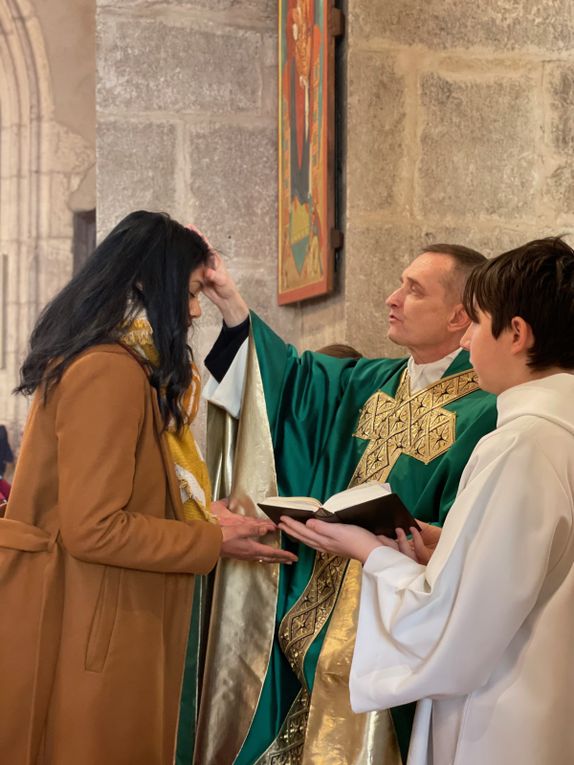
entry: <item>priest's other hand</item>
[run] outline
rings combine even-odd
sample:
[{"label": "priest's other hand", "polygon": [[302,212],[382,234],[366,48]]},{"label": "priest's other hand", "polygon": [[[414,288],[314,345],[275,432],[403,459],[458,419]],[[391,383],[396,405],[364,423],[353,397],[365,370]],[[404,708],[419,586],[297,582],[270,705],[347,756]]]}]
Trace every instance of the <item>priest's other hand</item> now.
[{"label": "priest's other hand", "polygon": [[383,546],[381,542],[374,534],[360,527],[347,524],[331,523],[313,519],[304,524],[286,516],[282,516],[279,525],[279,529],[318,551],[356,559],[363,564],[374,549]]},{"label": "priest's other hand", "polygon": [[237,326],[247,319],[249,315],[249,310],[247,305],[238,290],[222,259],[217,253],[213,252],[210,256],[204,274],[203,293],[220,311],[227,327]]},{"label": "priest's other hand", "polygon": [[417,562],[426,565],[432,556],[440,538],[442,530],[441,528],[421,521],[417,521],[421,529],[420,533],[414,526],[410,529],[412,536],[409,540],[404,532],[401,528],[396,529],[397,538],[396,541],[380,534],[377,538],[381,541],[383,545],[391,547],[401,552]]}]

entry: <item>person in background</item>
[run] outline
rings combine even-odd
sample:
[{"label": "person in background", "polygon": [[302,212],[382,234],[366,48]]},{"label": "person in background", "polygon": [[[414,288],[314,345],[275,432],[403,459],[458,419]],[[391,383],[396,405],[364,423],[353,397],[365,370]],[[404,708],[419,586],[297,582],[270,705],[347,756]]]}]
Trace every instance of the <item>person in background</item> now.
[{"label": "person in background", "polygon": [[316,352],[335,357],[336,358],[345,358],[358,359],[363,357],[363,354],[353,347],[346,344],[337,343],[333,344],[330,344],[316,350]]},{"label": "person in background", "polygon": [[5,425],[0,425],[0,479],[4,479],[7,464],[14,462],[14,455],[9,442],[7,430]]}]

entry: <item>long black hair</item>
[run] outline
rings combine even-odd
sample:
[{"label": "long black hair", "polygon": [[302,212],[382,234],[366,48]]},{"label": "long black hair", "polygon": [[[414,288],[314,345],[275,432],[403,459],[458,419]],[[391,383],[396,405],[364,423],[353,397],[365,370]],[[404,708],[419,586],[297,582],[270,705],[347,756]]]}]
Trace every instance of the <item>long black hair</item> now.
[{"label": "long black hair", "polygon": [[121,326],[144,307],[153,331],[154,343],[159,355],[159,365],[150,369],[150,381],[159,393],[160,406],[165,425],[172,415],[178,428],[182,425],[180,398],[191,382],[191,350],[186,342],[190,324],[189,309],[189,278],[192,271],[208,262],[211,251],[207,242],[200,234],[181,225],[164,213],[137,211],[126,216],[95,249],[82,268],[43,310],[31,335],[29,352],[20,370],[20,384],[14,391],[28,395],[41,388],[46,399],[51,388],[58,383],[66,369],[77,356],[89,347],[119,340]]}]

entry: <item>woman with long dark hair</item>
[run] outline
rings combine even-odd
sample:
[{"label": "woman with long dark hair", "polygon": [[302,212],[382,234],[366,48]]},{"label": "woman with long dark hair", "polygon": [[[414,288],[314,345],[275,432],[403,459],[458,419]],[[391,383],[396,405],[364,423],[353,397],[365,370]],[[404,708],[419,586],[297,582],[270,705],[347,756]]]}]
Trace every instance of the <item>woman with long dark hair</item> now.
[{"label": "woman with long dark hair", "polygon": [[199,380],[186,339],[192,320],[201,314],[198,298],[212,250],[203,236],[159,213],[137,211],[125,217],[100,244],[84,267],[43,311],[32,334],[17,391],[34,396],[5,518],[0,520],[0,762],[41,765],[166,765],[173,763],[184,656],[189,627],[194,574],[209,572],[221,555],[265,561],[287,561],[285,554],[257,541],[271,525],[235,516],[220,503],[211,503],[208,475],[189,427],[198,405]]}]

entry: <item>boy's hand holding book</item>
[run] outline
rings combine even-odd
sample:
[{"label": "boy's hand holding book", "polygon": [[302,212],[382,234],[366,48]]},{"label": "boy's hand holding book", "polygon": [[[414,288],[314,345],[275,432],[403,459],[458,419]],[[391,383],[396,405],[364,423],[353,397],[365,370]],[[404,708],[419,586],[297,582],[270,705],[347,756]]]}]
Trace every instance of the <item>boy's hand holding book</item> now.
[{"label": "boy's hand holding book", "polygon": [[373,550],[383,545],[382,541],[375,535],[363,528],[349,524],[327,522],[316,519],[312,519],[304,523],[284,515],[279,524],[279,529],[318,551],[355,559],[364,563]]},{"label": "boy's hand holding book", "polygon": [[417,562],[426,565],[432,556],[440,538],[442,529],[436,526],[419,521],[420,529],[411,529],[412,536],[409,540],[402,529],[397,529],[397,537],[396,541],[383,537],[379,537],[385,546],[389,546],[398,550]]},{"label": "boy's hand holding book", "polygon": [[[259,504],[266,514],[275,521],[284,532],[317,550],[365,561],[373,549],[384,545],[393,547],[421,563],[426,563],[433,551],[426,547],[429,534],[424,528],[425,539],[420,535],[421,528],[405,507],[398,496],[392,493],[388,484],[369,482],[332,496],[323,505],[313,498],[281,497],[268,498]],[[407,540],[407,533],[413,533],[413,539]],[[432,548],[436,544],[433,535]]]}]

